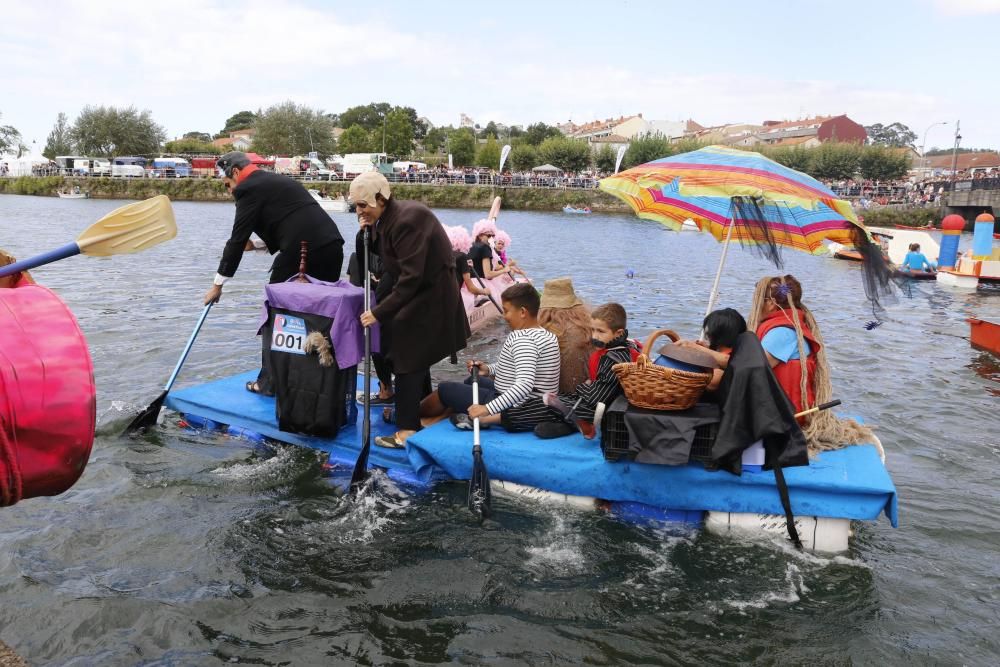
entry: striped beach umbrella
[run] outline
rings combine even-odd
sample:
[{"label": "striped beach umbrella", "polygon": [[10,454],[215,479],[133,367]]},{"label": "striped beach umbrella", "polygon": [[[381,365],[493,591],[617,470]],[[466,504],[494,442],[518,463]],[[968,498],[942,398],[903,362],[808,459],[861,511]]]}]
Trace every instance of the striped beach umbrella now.
[{"label": "striped beach umbrella", "polygon": [[758,153],[719,146],[708,147],[640,165],[600,181],[599,188],[628,202],[639,217],[659,222],[678,231],[686,220],[692,220],[700,230],[711,234],[725,245],[709,304],[711,311],[729,241],[752,246],[780,266],[780,248],[786,247],[814,254],[825,254],[824,239],[855,247],[872,242],[870,235],[858,219],[850,203],[840,199],[828,188],[812,177],[784,166]]}]

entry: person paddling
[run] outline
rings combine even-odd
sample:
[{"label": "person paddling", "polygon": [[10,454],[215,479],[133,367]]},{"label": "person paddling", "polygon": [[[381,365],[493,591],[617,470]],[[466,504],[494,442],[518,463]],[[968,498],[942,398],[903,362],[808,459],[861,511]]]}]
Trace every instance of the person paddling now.
[{"label": "person paddling", "polygon": [[[236,211],[230,239],[226,243],[213,283],[204,296],[204,305],[219,301],[224,284],[235,275],[252,235],[256,234],[265,244],[269,253],[275,255],[270,271],[270,283],[284,282],[298,273],[301,241],[308,242],[308,274],[319,280],[334,282],[340,278],[343,261],[343,239],[336,224],[301,184],[287,177],[258,169],[243,152],[229,152],[220,157],[216,164],[219,174],[236,201]],[[262,340],[262,367],[257,380],[246,383],[247,391],[272,395],[268,365],[270,340]]]}]

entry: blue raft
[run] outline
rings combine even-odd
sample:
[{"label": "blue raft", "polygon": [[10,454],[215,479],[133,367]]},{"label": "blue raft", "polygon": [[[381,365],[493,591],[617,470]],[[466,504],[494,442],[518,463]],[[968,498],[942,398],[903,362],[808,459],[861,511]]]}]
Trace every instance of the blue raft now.
[{"label": "blue raft", "polygon": [[[529,433],[511,433],[495,428],[482,431],[483,454],[491,478],[556,493],[671,510],[664,518],[681,518],[706,511],[771,515],[783,514],[772,471],[745,472],[740,477],[724,471],[708,471],[701,465],[671,466],[605,461],[597,440],[586,440],[579,434],[553,440],[540,440]],[[855,520],[875,520],[883,511],[895,528],[898,523],[896,490],[874,446],[860,445],[823,453],[804,466],[784,470],[795,515]],[[346,427],[333,438],[321,438],[279,431],[275,417],[274,399],[246,392],[244,383],[256,377],[254,371],[171,392],[165,404],[180,413],[280,441],[328,452],[332,462],[352,466],[360,449],[361,416],[355,427]],[[406,450],[371,447],[370,465],[386,469],[391,476],[424,487],[447,479],[466,480],[472,468],[471,433],[457,430],[445,420],[419,432],[409,440]],[[373,407],[372,436],[391,433],[394,428],[376,417]]]}]

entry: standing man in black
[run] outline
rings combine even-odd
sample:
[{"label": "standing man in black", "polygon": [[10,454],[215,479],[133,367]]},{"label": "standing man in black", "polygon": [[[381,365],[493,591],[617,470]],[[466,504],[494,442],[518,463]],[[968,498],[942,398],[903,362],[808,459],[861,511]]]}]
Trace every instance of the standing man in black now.
[{"label": "standing man in black", "polygon": [[[336,224],[302,185],[287,177],[258,169],[243,152],[230,152],[221,156],[216,165],[227,189],[232,193],[236,202],[236,212],[231,237],[227,242],[212,287],[205,293],[204,304],[217,302],[221,296],[223,283],[234,276],[252,233],[263,239],[269,253],[276,254],[270,270],[270,283],[284,282],[298,272],[301,241],[308,241],[307,273],[315,279],[334,282],[340,278],[343,261],[343,239]],[[247,383],[247,390],[271,394],[267,361],[269,341],[262,341],[262,368],[258,381]]]}]

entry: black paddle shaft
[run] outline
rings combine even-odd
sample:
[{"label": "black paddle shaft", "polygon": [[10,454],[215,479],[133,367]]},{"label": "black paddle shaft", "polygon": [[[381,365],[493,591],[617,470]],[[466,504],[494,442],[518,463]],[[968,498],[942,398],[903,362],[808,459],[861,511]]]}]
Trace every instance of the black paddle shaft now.
[{"label": "black paddle shaft", "polygon": [[[371,373],[371,326],[364,326],[364,377],[363,384],[364,390],[363,405],[364,409],[362,435],[362,447],[354,468],[350,485],[350,493],[356,494],[367,477],[368,462],[371,445],[371,417],[370,413]],[[366,225],[363,232],[363,240],[364,252],[363,265],[364,313],[370,311],[370,268],[369,264],[370,246],[370,229]]]}]

